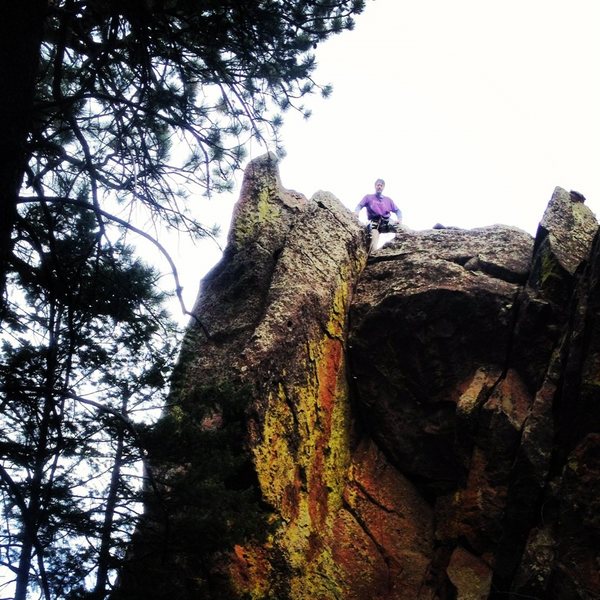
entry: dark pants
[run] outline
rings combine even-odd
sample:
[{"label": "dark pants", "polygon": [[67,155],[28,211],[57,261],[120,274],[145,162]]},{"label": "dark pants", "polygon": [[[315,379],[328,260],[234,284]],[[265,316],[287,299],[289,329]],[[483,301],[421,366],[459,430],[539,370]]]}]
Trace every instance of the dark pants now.
[{"label": "dark pants", "polygon": [[389,218],[380,217],[375,219],[370,219],[368,226],[368,233],[370,238],[369,253],[371,253],[377,249],[379,233],[396,233],[397,229],[397,225],[395,223],[391,223]]}]

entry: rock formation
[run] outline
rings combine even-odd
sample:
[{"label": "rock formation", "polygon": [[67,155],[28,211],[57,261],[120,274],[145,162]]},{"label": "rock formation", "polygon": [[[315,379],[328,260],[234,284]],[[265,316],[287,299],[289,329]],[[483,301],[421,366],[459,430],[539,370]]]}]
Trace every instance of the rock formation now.
[{"label": "rock formation", "polygon": [[[146,514],[115,598],[202,598],[268,600],[473,600],[519,598],[590,600],[600,598],[600,386],[600,255],[596,219],[578,196],[556,188],[535,238],[513,227],[495,226],[470,230],[447,228],[416,232],[405,230],[367,260],[364,232],[353,216],[333,195],[319,191],[311,200],[282,188],[273,156],[268,155],[249,164],[223,258],[203,282],[195,313],[200,321],[189,326],[166,418],[178,425],[169,436],[175,447],[233,430],[235,441],[223,442],[222,455],[232,456],[233,471],[197,471],[197,462],[217,461],[219,452],[181,461],[156,453]],[[203,473],[195,493],[179,494],[177,486],[190,485],[191,473]],[[217,486],[224,499],[204,508],[202,497]],[[191,426],[191,435],[177,439],[182,422]]]}]

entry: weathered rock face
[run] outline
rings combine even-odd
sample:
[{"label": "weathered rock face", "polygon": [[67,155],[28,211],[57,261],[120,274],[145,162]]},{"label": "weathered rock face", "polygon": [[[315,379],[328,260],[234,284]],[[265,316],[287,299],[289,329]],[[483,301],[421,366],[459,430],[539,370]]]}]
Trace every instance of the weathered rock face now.
[{"label": "weathered rock face", "polygon": [[[598,581],[580,565],[594,563],[599,525],[587,526],[588,538],[560,540],[565,507],[560,505],[572,452],[585,452],[586,473],[597,473],[597,465],[589,454],[589,435],[598,430],[597,389],[581,366],[595,359],[583,346],[591,342],[590,321],[596,318],[589,306],[595,285],[595,250],[589,258],[598,223],[583,204],[573,203],[566,191],[556,190],[534,241],[520,231],[500,226],[468,231],[450,229],[401,234],[386,248],[377,253],[360,278],[350,312],[350,364],[355,383],[357,406],[367,431],[395,467],[415,483],[425,502],[432,504],[435,542],[432,552],[432,572],[438,581],[432,588],[442,597],[475,598],[531,597],[538,598],[593,598],[599,594]],[[567,569],[556,551],[560,546],[578,556]],[[569,519],[583,536],[583,519]],[[581,387],[585,381],[590,400],[584,401]],[[565,590],[557,591],[556,581],[564,581]],[[581,430],[575,434],[574,421],[579,422]]]},{"label": "weathered rock face", "polygon": [[[600,462],[600,245],[596,240],[597,222],[589,210],[557,187],[535,239],[516,228],[497,226],[472,230],[405,231],[367,260],[362,227],[332,195],[320,192],[310,199],[282,189],[273,158],[267,155],[249,165],[223,260],[204,281],[195,311],[203,326],[192,324],[186,338],[170,413],[189,422],[199,403],[207,406],[197,423],[198,435],[224,430],[231,417],[217,390],[232,389],[245,398],[238,452],[244,459],[235,482],[229,477],[223,484],[254,496],[248,516],[260,524],[256,529],[230,525],[231,542],[210,553],[195,551],[208,526],[199,526],[186,546],[170,541],[168,531],[195,502],[160,512],[157,497],[174,493],[178,473],[193,471],[191,464],[161,466],[161,482],[148,502],[148,518],[134,551],[135,562],[125,571],[118,598],[240,598],[280,600],[371,600],[535,598],[557,600],[600,598]],[[139,576],[151,568],[159,577]]]}]

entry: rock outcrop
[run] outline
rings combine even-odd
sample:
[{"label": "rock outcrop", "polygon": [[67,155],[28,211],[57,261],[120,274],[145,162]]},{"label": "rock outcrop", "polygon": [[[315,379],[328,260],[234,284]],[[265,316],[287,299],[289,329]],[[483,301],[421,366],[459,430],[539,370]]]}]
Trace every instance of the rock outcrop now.
[{"label": "rock outcrop", "polygon": [[[597,220],[577,196],[556,188],[535,239],[514,227],[496,226],[470,230],[447,228],[416,232],[405,230],[367,260],[363,228],[333,195],[319,191],[311,200],[282,188],[272,155],[249,164],[222,261],[204,280],[195,311],[200,322],[190,324],[166,417],[174,423],[192,423],[192,441],[234,430],[237,439],[222,452],[232,456],[233,471],[203,472],[195,493],[178,494],[177,487],[189,484],[197,458],[178,462],[156,452],[153,487],[147,502],[147,517],[134,544],[131,565],[124,570],[118,598],[203,598],[268,600],[466,600],[518,598],[589,600],[600,598],[600,251]],[[201,509],[201,497],[218,486],[224,504]],[[223,532],[221,543],[207,544],[213,529]]]}]

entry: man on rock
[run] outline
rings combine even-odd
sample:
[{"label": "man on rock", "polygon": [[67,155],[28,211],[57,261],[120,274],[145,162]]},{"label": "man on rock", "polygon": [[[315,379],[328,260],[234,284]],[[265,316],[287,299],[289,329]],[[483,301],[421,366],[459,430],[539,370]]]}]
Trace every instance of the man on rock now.
[{"label": "man on rock", "polygon": [[[355,214],[358,215],[364,206],[367,210],[367,216],[369,220],[368,229],[370,236],[370,241],[369,254],[377,249],[379,233],[396,232],[398,227],[402,224],[402,214],[391,198],[383,195],[383,190],[386,182],[382,179],[377,179],[375,183],[375,193],[364,196],[355,209]],[[395,213],[397,219],[397,223],[390,223],[390,213]]]}]

